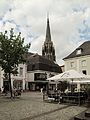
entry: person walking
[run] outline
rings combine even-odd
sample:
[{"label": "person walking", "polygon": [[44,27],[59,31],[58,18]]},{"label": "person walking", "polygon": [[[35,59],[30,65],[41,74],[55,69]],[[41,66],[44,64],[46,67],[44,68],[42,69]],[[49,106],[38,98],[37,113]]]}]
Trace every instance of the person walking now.
[{"label": "person walking", "polygon": [[13,94],[14,99],[17,94],[16,91],[18,90],[14,87],[13,88],[13,92],[12,90]]},{"label": "person walking", "polygon": [[61,99],[62,99],[61,95],[61,91],[59,89],[59,105],[61,103]]},{"label": "person walking", "polygon": [[1,93],[4,93],[4,87],[2,85]]}]

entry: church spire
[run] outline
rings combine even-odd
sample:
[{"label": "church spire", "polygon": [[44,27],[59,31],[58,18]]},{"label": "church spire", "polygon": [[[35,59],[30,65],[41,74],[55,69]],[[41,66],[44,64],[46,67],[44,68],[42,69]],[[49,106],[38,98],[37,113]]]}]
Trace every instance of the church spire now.
[{"label": "church spire", "polygon": [[50,29],[49,20],[49,16],[47,16],[47,22],[46,35],[46,41],[51,41],[51,36]]},{"label": "church spire", "polygon": [[47,17],[47,25],[46,32],[46,36],[44,44],[42,48],[42,56],[43,56],[52,61],[56,61],[55,50],[53,44],[53,42],[51,40],[51,36],[49,22],[49,17]]}]

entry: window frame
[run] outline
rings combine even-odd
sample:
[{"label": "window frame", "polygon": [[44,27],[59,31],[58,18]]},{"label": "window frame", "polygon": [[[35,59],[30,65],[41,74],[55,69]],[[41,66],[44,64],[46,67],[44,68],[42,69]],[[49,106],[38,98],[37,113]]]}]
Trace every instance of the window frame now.
[{"label": "window frame", "polygon": [[82,60],[81,62],[81,66],[84,67],[88,66],[86,64],[86,60]]},{"label": "window frame", "polygon": [[71,61],[73,62],[70,62],[70,67],[73,68],[75,67],[75,62]]}]

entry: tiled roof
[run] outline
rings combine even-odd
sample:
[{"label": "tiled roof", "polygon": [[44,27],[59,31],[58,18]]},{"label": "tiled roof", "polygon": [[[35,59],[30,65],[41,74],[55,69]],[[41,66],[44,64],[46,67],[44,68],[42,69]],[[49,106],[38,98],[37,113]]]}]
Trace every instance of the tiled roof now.
[{"label": "tiled roof", "polygon": [[49,60],[46,58],[40,55],[36,54],[33,55],[32,54],[27,63],[27,69],[28,71],[39,70],[51,71],[54,72],[61,73],[62,71],[59,65],[50,60]]},{"label": "tiled roof", "polygon": [[[85,42],[81,45],[69,55],[63,59],[63,60],[71,58],[83,56],[88,55],[90,55],[90,41],[87,41]],[[77,54],[77,50],[80,50],[81,48],[81,54]]]}]

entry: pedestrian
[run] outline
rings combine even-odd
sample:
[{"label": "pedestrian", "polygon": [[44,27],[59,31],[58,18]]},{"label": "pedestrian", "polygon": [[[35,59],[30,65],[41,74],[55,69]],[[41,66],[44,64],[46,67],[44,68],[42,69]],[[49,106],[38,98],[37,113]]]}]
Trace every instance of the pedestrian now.
[{"label": "pedestrian", "polygon": [[21,95],[22,90],[20,86],[17,90],[17,95],[20,96],[21,96]]},{"label": "pedestrian", "polygon": [[2,93],[4,93],[4,87],[2,86],[1,94]]},{"label": "pedestrian", "polygon": [[43,92],[43,88],[41,88],[41,94]]},{"label": "pedestrian", "polygon": [[0,89],[0,95],[1,93],[1,87]]},{"label": "pedestrian", "polygon": [[2,91],[3,89],[2,93],[5,93],[5,97],[7,94],[7,87],[5,86],[6,87],[2,87]]},{"label": "pedestrian", "polygon": [[14,96],[13,95],[14,99],[17,94],[16,93],[17,90],[14,86],[12,91]]},{"label": "pedestrian", "polygon": [[62,99],[61,95],[61,91],[59,89],[59,105],[61,102],[61,97]]},{"label": "pedestrian", "polygon": [[45,100],[45,88],[43,86],[43,100]]}]

